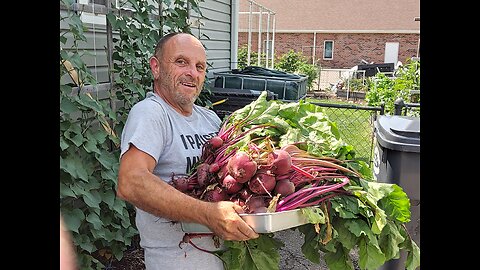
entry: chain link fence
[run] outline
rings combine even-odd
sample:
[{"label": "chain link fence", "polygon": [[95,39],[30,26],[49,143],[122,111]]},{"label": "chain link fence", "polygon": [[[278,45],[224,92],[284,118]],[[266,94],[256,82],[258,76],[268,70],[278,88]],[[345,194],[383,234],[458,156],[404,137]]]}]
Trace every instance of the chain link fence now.
[{"label": "chain link fence", "polygon": [[371,166],[373,161],[374,137],[374,122],[377,118],[377,115],[384,115],[384,107],[361,106],[357,105],[323,103],[319,102],[313,102],[311,103],[321,107],[327,115],[331,121],[335,122],[340,133],[340,137],[348,144],[352,145],[354,147],[356,154],[356,158],[365,162]]}]

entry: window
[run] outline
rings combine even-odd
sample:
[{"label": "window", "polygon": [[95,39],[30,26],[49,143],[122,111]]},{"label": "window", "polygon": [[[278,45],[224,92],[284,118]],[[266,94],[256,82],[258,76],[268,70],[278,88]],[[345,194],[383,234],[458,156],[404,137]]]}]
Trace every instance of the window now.
[{"label": "window", "polygon": [[330,40],[326,40],[325,42],[324,40],[324,48],[323,59],[333,59],[333,48],[334,42]]}]

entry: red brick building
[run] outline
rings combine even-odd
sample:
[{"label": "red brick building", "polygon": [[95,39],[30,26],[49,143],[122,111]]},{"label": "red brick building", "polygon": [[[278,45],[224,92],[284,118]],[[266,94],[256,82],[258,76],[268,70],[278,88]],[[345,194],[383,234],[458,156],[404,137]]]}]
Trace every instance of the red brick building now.
[{"label": "red brick building", "polygon": [[[411,56],[419,56],[420,32],[420,0],[385,1],[381,0],[254,0],[252,12],[249,7],[249,0],[240,0],[239,33],[239,48],[248,44],[248,28],[251,35],[251,50],[257,52],[259,25],[261,20],[262,44],[261,52],[266,52],[267,43],[273,46],[273,51],[277,57],[291,50],[302,52],[312,63],[316,63],[325,68],[350,68],[356,65],[364,63],[404,62]],[[258,17],[261,10],[262,11],[262,20]],[[249,13],[251,18],[249,28]],[[266,11],[271,11],[269,16]]]}]

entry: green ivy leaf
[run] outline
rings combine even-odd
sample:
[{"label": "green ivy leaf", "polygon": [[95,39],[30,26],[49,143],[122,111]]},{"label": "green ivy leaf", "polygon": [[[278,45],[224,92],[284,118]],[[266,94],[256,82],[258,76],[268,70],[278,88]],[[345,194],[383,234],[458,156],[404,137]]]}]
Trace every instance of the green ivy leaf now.
[{"label": "green ivy leaf", "polygon": [[99,205],[102,200],[101,201],[101,196],[97,190],[92,190],[89,192],[87,192],[83,194],[83,199],[86,204],[90,207],[100,209],[100,207]]},{"label": "green ivy leaf", "polygon": [[65,113],[70,114],[78,111],[78,109],[74,103],[68,98],[62,98],[60,104],[60,110]]},{"label": "green ivy leaf", "polygon": [[85,217],[84,213],[79,209],[77,208],[70,211],[63,211],[62,214],[66,227],[71,231],[78,233],[79,233],[78,229],[82,223],[85,218]]},{"label": "green ivy leaf", "polygon": [[60,183],[60,196],[64,198],[67,197],[72,197],[76,198],[76,196],[70,187],[64,184],[65,183]]},{"label": "green ivy leaf", "polygon": [[88,174],[85,169],[82,162],[81,158],[77,156],[68,156],[64,158],[60,157],[60,169],[61,169],[68,173],[75,179],[79,178],[86,182],[88,181]]},{"label": "green ivy leaf", "polygon": [[103,226],[103,224],[98,215],[94,213],[91,213],[87,215],[86,220],[87,221],[92,224],[95,230],[100,230]]},{"label": "green ivy leaf", "polygon": [[102,195],[102,199],[108,206],[113,207],[114,205],[115,197],[116,197],[115,193],[111,190],[105,190]]}]

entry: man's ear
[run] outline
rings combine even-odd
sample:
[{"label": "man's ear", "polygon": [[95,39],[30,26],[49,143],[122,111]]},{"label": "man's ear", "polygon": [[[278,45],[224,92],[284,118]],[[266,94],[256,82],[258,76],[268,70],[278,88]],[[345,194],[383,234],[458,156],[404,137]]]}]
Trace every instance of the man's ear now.
[{"label": "man's ear", "polygon": [[158,79],[160,67],[160,65],[159,61],[156,57],[152,56],[149,61],[150,66],[154,79]]}]

